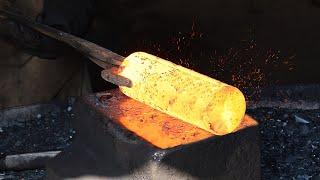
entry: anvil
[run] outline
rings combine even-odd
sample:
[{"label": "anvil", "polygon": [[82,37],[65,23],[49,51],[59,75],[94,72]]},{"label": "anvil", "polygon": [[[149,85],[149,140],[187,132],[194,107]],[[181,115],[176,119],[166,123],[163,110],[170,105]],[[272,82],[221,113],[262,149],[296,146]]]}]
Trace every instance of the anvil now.
[{"label": "anvil", "polygon": [[249,180],[260,179],[260,155],[258,129],[258,122],[246,115],[240,126],[231,134],[220,136],[214,135],[187,123],[174,118],[128,97],[122,94],[119,89],[89,95],[78,99],[74,107],[75,117],[72,122],[76,130],[76,135],[73,143],[48,164],[48,179],[77,178],[100,179],[227,179],[238,179]]}]

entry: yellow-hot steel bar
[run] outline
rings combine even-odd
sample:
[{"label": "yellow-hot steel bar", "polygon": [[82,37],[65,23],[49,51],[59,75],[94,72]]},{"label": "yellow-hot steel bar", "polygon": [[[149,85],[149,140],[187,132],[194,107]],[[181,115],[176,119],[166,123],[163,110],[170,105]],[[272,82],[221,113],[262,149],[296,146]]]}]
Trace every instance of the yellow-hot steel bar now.
[{"label": "yellow-hot steel bar", "polygon": [[131,80],[131,87],[120,86],[121,91],[128,96],[163,112],[215,134],[221,135],[229,133],[236,129],[244,116],[246,107],[245,99],[240,90],[236,88],[209,77],[170,62],[155,56],[142,52],[136,52],[125,58],[120,66],[118,74]]}]

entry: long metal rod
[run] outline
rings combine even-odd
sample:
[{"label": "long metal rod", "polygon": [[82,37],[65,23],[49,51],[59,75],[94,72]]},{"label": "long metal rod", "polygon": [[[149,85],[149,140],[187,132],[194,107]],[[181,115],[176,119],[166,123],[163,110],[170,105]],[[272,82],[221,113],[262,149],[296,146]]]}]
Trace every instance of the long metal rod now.
[{"label": "long metal rod", "polygon": [[0,13],[10,19],[17,22],[29,27],[39,32],[52,38],[65,43],[76,49],[78,51],[89,58],[98,65],[103,68],[107,68],[111,65],[119,66],[123,60],[124,57],[104,48],[93,43],[75,36],[56,29],[33,21],[27,18],[25,18],[17,14],[4,10],[0,9]]},{"label": "long metal rod", "polygon": [[1,171],[6,170],[28,170],[35,169],[44,168],[47,162],[48,161],[58,155],[61,151],[47,151],[49,152],[45,152],[29,153],[25,154],[9,155],[1,159],[0,160],[0,169]]}]

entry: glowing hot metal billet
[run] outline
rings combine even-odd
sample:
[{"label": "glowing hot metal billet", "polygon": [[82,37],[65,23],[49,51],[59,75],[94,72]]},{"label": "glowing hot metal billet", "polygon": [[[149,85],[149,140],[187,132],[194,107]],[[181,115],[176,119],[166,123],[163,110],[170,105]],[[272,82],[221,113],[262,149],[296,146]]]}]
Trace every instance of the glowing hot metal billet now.
[{"label": "glowing hot metal billet", "polygon": [[4,11],[0,11],[1,13],[46,35],[68,44],[87,56],[98,65],[106,69],[102,73],[102,77],[106,80],[120,86],[121,91],[128,96],[132,98],[179,119],[215,134],[221,135],[229,133],[236,129],[244,116],[246,107],[245,99],[242,93],[236,88],[201,74],[152,55],[141,52],[136,52],[125,58],[97,45],[82,39],[55,29],[23,18],[20,16]]},{"label": "glowing hot metal billet", "polygon": [[120,86],[121,91],[128,96],[134,99],[144,103],[158,110],[208,131],[215,134],[226,134],[235,130],[240,123],[245,113],[246,106],[243,94],[236,88],[201,74],[152,55],[142,52],[136,52],[125,58],[120,67],[116,71],[108,70],[102,71],[102,77],[108,81],[112,81],[110,74],[117,74],[122,76],[131,80],[131,87]]}]

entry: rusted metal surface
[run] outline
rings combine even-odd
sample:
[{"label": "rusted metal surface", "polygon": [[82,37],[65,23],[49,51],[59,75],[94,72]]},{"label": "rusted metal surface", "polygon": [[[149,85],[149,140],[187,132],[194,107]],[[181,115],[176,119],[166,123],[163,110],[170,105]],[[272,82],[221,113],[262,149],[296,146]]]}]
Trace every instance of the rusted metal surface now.
[{"label": "rusted metal surface", "polygon": [[[157,147],[164,149],[186,144],[206,139],[215,135],[206,131],[161,112],[135,100],[126,96],[117,89],[116,90],[112,90],[106,93],[101,93],[87,99],[88,103],[106,116],[106,118],[111,119],[120,124],[127,129],[136,134],[145,140]],[[245,117],[241,124],[236,131],[252,126],[256,126],[258,124],[248,116]],[[97,101],[103,104],[103,106],[96,106]]]},{"label": "rusted metal surface", "polygon": [[132,83],[130,79],[117,74],[117,69],[115,68],[108,68],[110,69],[103,70],[101,73],[101,77],[109,82],[110,82],[119,86],[132,87]]}]

